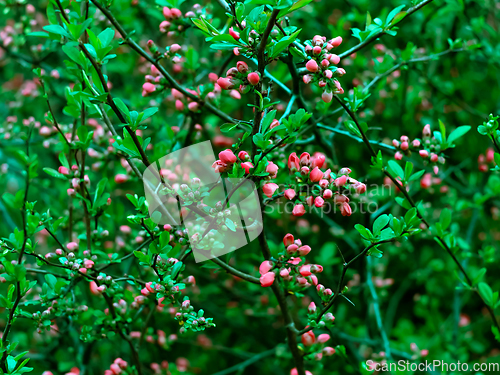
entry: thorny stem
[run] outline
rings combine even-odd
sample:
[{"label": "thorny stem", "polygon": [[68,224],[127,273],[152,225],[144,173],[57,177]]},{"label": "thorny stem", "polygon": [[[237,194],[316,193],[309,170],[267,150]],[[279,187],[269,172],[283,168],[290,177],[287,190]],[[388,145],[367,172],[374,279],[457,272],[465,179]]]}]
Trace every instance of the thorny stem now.
[{"label": "thorny stem", "polygon": [[[370,44],[382,36],[387,32],[383,30],[379,32],[371,37],[339,55],[338,55],[341,59],[346,57],[362,49]],[[433,1],[434,0],[425,0],[410,8],[406,12],[406,18],[412,14]]]}]

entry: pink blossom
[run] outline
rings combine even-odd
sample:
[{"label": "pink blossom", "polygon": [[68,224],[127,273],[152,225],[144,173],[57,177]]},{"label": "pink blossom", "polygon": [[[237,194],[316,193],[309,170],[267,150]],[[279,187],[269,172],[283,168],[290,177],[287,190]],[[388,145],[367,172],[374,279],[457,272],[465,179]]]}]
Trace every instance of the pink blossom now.
[{"label": "pink blossom", "polygon": [[219,159],[224,163],[229,164],[233,164],[235,163],[237,159],[232,150],[228,149],[225,150],[220,152],[219,155]]},{"label": "pink blossom", "polygon": [[294,242],[294,236],[291,234],[289,233],[284,236],[283,241],[284,246],[286,246],[286,247],[293,244]]},{"label": "pink blossom", "polygon": [[325,199],[329,199],[333,196],[333,192],[329,189],[326,189],[323,193],[323,198]]},{"label": "pink blossom", "polygon": [[274,267],[274,263],[268,260],[264,261],[263,261],[260,266],[259,269],[260,274],[263,275],[267,273]]},{"label": "pink blossom", "polygon": [[245,174],[249,174],[250,172],[250,168],[254,168],[253,164],[252,163],[247,161],[248,162],[245,162],[241,163],[241,167],[245,170]]},{"label": "pink blossom", "polygon": [[273,183],[268,183],[263,186],[263,191],[266,196],[270,198],[272,197],[274,193],[279,187],[277,184]]},{"label": "pink blossom", "polygon": [[230,29],[229,27],[229,34],[236,40],[237,40],[241,37],[240,36],[239,32],[235,31],[232,26]]},{"label": "pink blossom", "polygon": [[317,339],[317,341],[321,343],[325,343],[330,339],[330,335],[326,334],[320,334]]},{"label": "pink blossom", "polygon": [[341,207],[340,206],[342,216],[351,216],[352,212],[352,208],[350,207],[349,203],[346,202],[342,204]]},{"label": "pink blossom", "polygon": [[315,167],[310,173],[309,177],[312,182],[318,182],[322,179],[323,175],[323,172],[317,167]]},{"label": "pink blossom", "polygon": [[305,346],[310,346],[315,343],[316,339],[314,333],[311,331],[307,331],[309,332],[304,333],[301,337],[302,344]]},{"label": "pink blossom", "polygon": [[311,72],[317,72],[319,67],[318,66],[317,62],[314,60],[309,60],[306,64],[306,69]]},{"label": "pink blossom", "polygon": [[260,277],[261,286],[264,287],[268,287],[272,285],[275,279],[275,273],[273,272],[268,272]]},{"label": "pink blossom", "polygon": [[254,86],[255,86],[259,83],[260,79],[260,77],[259,73],[255,72],[251,72],[253,73],[248,74],[247,78],[250,84]]},{"label": "pink blossom", "polygon": [[303,205],[301,204],[297,204],[293,209],[292,213],[294,217],[295,216],[303,216],[305,213],[305,209]]}]

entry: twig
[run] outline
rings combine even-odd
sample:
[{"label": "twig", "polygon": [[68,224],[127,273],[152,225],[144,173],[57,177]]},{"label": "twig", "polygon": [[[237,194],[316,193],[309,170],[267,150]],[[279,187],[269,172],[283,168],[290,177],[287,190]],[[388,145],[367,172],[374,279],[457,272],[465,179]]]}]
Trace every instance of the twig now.
[{"label": "twig", "polygon": [[[362,42],[348,50],[338,55],[341,59],[346,57],[362,49],[370,44],[386,33],[386,31],[382,30],[368,39]],[[409,16],[424,6],[433,1],[431,0],[424,0],[413,7],[408,9],[405,17]]]}]

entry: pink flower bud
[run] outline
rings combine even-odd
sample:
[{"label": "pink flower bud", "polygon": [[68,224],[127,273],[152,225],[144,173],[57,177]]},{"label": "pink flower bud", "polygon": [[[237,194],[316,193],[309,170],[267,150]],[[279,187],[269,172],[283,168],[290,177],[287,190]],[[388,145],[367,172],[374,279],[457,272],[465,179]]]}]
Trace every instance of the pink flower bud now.
[{"label": "pink flower bud", "polygon": [[341,187],[345,185],[347,181],[347,177],[346,175],[342,175],[334,180],[334,185],[337,187]]},{"label": "pink flower bud", "polygon": [[170,46],[169,51],[170,52],[175,54],[176,53],[182,49],[182,47],[178,44],[174,44]]},{"label": "pink flower bud", "polygon": [[328,187],[329,183],[329,181],[323,178],[323,180],[322,178],[319,182],[320,187],[322,187],[324,189]]},{"label": "pink flower bud", "polygon": [[183,102],[180,100],[176,100],[175,102],[175,106],[176,110],[181,112],[183,111],[185,107]]},{"label": "pink flower bud", "polygon": [[268,272],[260,277],[261,286],[264,287],[268,287],[272,285],[275,279],[275,273],[273,272]]},{"label": "pink flower bud", "polygon": [[282,278],[288,278],[289,274],[289,270],[285,268],[282,268],[279,273]]},{"label": "pink flower bud", "polygon": [[302,344],[305,346],[310,346],[315,343],[315,336],[313,332],[311,331],[307,331],[309,332],[304,333],[301,337]]},{"label": "pink flower bud", "polygon": [[241,167],[245,170],[245,174],[249,174],[250,172],[250,168],[254,168],[253,164],[250,162],[243,162],[245,163],[241,163]]},{"label": "pink flower bud", "polygon": [[114,179],[117,184],[121,184],[127,181],[128,180],[128,176],[124,174],[117,174]]},{"label": "pink flower bud", "polygon": [[172,18],[172,14],[169,8],[168,7],[164,7],[163,10],[163,14],[166,19],[170,19]]},{"label": "pink flower bud", "polygon": [[170,11],[173,18],[178,18],[182,17],[182,12],[178,9],[174,8],[173,7]]},{"label": "pink flower bud", "polygon": [[431,157],[430,158],[431,162],[437,162],[438,160],[438,155],[434,153],[431,153]]},{"label": "pink flower bud", "polygon": [[297,156],[295,152],[291,154],[290,153],[288,160],[288,167],[292,173],[296,172],[300,167],[300,164],[299,159]]},{"label": "pink flower bud", "polygon": [[333,196],[333,192],[329,189],[326,189],[323,193],[323,198],[325,199],[329,199]]},{"label": "pink flower bud", "polygon": [[342,42],[342,37],[339,36],[331,40],[330,41],[329,43],[334,47],[338,47]]},{"label": "pink flower bud", "polygon": [[311,302],[308,307],[308,312],[309,314],[313,314],[316,313],[317,308],[316,307],[315,303],[313,302]]},{"label": "pink flower bud", "polygon": [[310,172],[309,177],[312,182],[318,182],[322,179],[323,175],[323,172],[317,167],[316,167]]},{"label": "pink flower bud", "polygon": [[415,147],[419,147],[420,145],[421,144],[419,140],[413,140],[412,144],[414,148]]},{"label": "pink flower bud", "polygon": [[189,111],[193,112],[197,112],[199,108],[199,103],[197,102],[190,102],[188,105],[188,107]]},{"label": "pink flower bud", "polygon": [[314,56],[315,55],[319,55],[322,51],[322,48],[319,46],[315,46],[312,51],[313,51]]},{"label": "pink flower bud", "polygon": [[301,256],[305,256],[311,251],[311,247],[307,245],[303,245],[298,248],[298,255]]},{"label": "pink flower bud", "polygon": [[324,201],[323,198],[318,196],[317,198],[316,196],[314,203],[316,207],[320,208],[324,205]]},{"label": "pink flower bud", "polygon": [[222,162],[227,164],[231,164],[235,163],[237,159],[233,152],[229,149],[227,149],[225,150],[220,152],[219,154],[219,158]]},{"label": "pink flower bud", "polygon": [[314,60],[309,60],[306,64],[306,68],[308,71],[313,72],[313,73],[318,71],[318,65],[316,61]]},{"label": "pink flower bud", "polygon": [[232,26],[230,29],[229,27],[229,34],[236,40],[237,40],[241,37],[240,36],[239,32],[235,31],[234,30]]},{"label": "pink flower bud", "polygon": [[331,347],[324,347],[322,351],[323,355],[328,356],[333,356],[331,355],[335,354],[335,349]]},{"label": "pink flower bud", "polygon": [[288,246],[293,244],[294,242],[294,236],[291,234],[289,233],[285,235],[283,239],[283,243],[285,247],[289,247]]},{"label": "pink flower bud", "polygon": [[298,204],[293,208],[292,215],[295,216],[303,216],[305,213],[305,209],[303,205],[302,204]]},{"label": "pink flower bud", "polygon": [[400,146],[400,142],[398,141],[399,140],[393,139],[392,143],[394,147],[398,148]]},{"label": "pink flower bud", "polygon": [[424,127],[423,132],[423,136],[426,137],[430,137],[431,135],[431,129],[429,124],[426,124]]},{"label": "pink flower bud", "polygon": [[308,74],[307,74],[305,75],[304,75],[302,79],[304,80],[302,81],[306,84],[309,84],[311,82],[312,78],[312,76]]},{"label": "pink flower bud", "polygon": [[329,57],[329,62],[334,65],[335,65],[339,64],[340,60],[340,57],[339,56],[335,54],[331,54],[330,59]]},{"label": "pink flower bud", "polygon": [[238,154],[238,158],[243,161],[246,161],[250,159],[250,158],[249,154],[245,151],[240,151]]},{"label": "pink flower bud", "polygon": [[402,153],[398,151],[398,152],[395,153],[394,158],[397,160],[402,160],[403,156],[403,154]]},{"label": "pink flower bud", "polygon": [[330,335],[326,334],[320,334],[317,339],[317,341],[321,343],[325,343],[330,339]]},{"label": "pink flower bud", "polygon": [[154,92],[156,90],[156,86],[154,84],[147,82],[145,83],[144,83],[142,87],[143,87],[144,92],[149,93],[147,94]]},{"label": "pink flower bud", "polygon": [[429,152],[426,150],[421,150],[420,149],[419,154],[422,158],[427,158],[429,156]]},{"label": "pink flower bud", "polygon": [[311,265],[304,265],[300,267],[299,272],[302,276],[310,276],[312,274],[310,270]]},{"label": "pink flower bud", "polygon": [[327,90],[325,90],[324,92],[323,90],[322,97],[321,95],[323,101],[326,103],[330,103],[331,102],[333,97],[333,93],[331,91]]},{"label": "pink flower bud", "polygon": [[342,216],[351,216],[352,212],[352,208],[350,207],[349,203],[346,202],[341,205],[341,212]]},{"label": "pink flower bud", "polygon": [[277,184],[273,183],[268,183],[263,186],[263,191],[266,196],[270,198],[274,195],[274,193],[279,187]]},{"label": "pink flower bud", "polygon": [[248,65],[244,62],[242,61],[238,61],[236,66],[239,73],[243,74],[247,73],[247,72],[249,69]]},{"label": "pink flower bud", "polygon": [[254,86],[255,86],[259,83],[260,79],[260,77],[259,73],[255,72],[251,72],[253,73],[248,74],[247,78],[250,84]]},{"label": "pink flower bud", "polygon": [[263,261],[260,266],[259,269],[260,274],[263,275],[267,273],[274,267],[274,263],[268,260],[264,261]]},{"label": "pink flower bud", "polygon": [[298,246],[299,245],[293,244],[289,245],[286,249],[286,250],[289,255],[293,255],[297,252]]},{"label": "pink flower bud", "polygon": [[228,90],[234,88],[235,86],[234,82],[228,78],[224,78],[222,77],[217,80],[217,84],[224,90]]},{"label": "pink flower bud", "polygon": [[212,72],[213,73],[209,73],[208,77],[210,81],[210,82],[215,83],[217,82],[218,78],[217,74]]}]

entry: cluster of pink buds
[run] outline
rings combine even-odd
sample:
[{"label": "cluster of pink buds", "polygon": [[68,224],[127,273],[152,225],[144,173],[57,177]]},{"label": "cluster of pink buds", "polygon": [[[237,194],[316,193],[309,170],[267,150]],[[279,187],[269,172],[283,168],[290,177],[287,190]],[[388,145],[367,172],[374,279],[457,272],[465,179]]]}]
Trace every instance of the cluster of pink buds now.
[{"label": "cluster of pink buds", "polygon": [[340,36],[327,41],[325,36],[316,35],[312,40],[306,42],[305,52],[311,57],[306,64],[306,68],[309,73],[303,76],[304,83],[308,84],[312,82],[317,82],[318,86],[323,89],[322,100],[327,103],[331,102],[334,94],[343,94],[344,91],[339,82],[334,76],[342,76],[347,72],[342,68],[336,66],[340,61],[340,56],[329,52],[334,48],[338,47],[343,42]]},{"label": "cluster of pink buds", "polygon": [[[289,155],[288,162],[288,167],[291,173],[295,174],[299,184],[297,188],[291,187],[287,188],[283,193],[286,198],[295,203],[292,213],[295,216],[301,216],[306,213],[305,204],[310,207],[314,206],[320,208],[324,206],[326,201],[331,199],[333,203],[339,208],[343,216],[350,216],[352,213],[352,209],[349,204],[349,198],[343,193],[349,188],[354,188],[357,194],[361,194],[366,192],[366,185],[349,176],[351,169],[347,168],[340,169],[337,174],[332,173],[331,169],[321,170],[321,168],[325,168],[325,156],[320,153],[316,153],[312,156],[306,152],[302,153],[299,159],[295,152]],[[279,187],[276,183],[266,183],[263,188],[264,194],[269,197],[273,196]],[[312,186],[320,187],[317,189],[308,189]],[[306,187],[307,191],[301,191],[302,187]]]},{"label": "cluster of pink buds", "polygon": [[[239,163],[241,167],[245,170],[245,174],[249,174],[251,168],[254,168],[254,165],[250,162],[250,158],[249,154],[245,151],[240,151],[237,156],[229,149],[219,152],[219,159],[214,162],[212,166],[215,170],[216,173],[220,173],[229,172],[233,167],[234,163]],[[274,175],[277,173],[277,169],[271,168],[270,170],[275,170]]]},{"label": "cluster of pink buds", "polygon": [[[433,186],[439,185],[443,182],[442,181],[441,179],[437,177],[433,177],[431,173],[427,173],[422,176],[422,177],[420,181],[420,185],[422,189],[428,189],[432,194],[433,190],[434,189],[429,189]],[[449,187],[446,185],[441,185],[438,190],[442,193],[446,193],[449,191]]]},{"label": "cluster of pink buds", "polygon": [[480,154],[478,158],[478,167],[479,171],[483,172],[487,172],[488,171],[490,167],[494,167],[495,164],[494,159],[494,152],[493,148],[488,148],[485,154]]},{"label": "cluster of pink buds", "polygon": [[[332,313],[328,312],[323,315],[318,323],[317,321],[320,311],[314,302],[311,302],[308,307],[308,311],[307,314],[310,327],[316,327],[323,328],[332,326],[335,320],[335,318]],[[333,292],[329,289],[325,288],[322,284],[318,284],[316,287],[318,294],[324,303],[327,303],[333,295]]]},{"label": "cluster of pink buds", "polygon": [[[182,112],[186,112],[186,110],[190,112],[197,112],[200,108],[200,104],[196,101],[194,101],[190,98],[185,96],[179,91],[175,89],[171,89],[172,98],[175,100],[175,107],[177,111]],[[196,97],[199,97],[199,93],[195,90],[189,89],[185,90]],[[198,126],[198,130],[202,126]]]},{"label": "cluster of pink buds", "polygon": [[54,253],[50,252],[45,255],[45,259],[48,261],[52,259],[58,259],[63,265],[69,269],[76,271],[81,274],[86,274],[88,269],[92,269],[94,266],[96,260],[97,262],[97,256],[90,254],[89,250],[83,251],[83,259],[77,257],[73,251],[78,250],[78,244],[75,242],[71,242],[67,244],[67,248],[68,252],[62,249],[57,249]]},{"label": "cluster of pink buds", "polygon": [[121,358],[117,358],[111,365],[109,369],[104,371],[104,375],[119,375],[123,374],[123,375],[127,374],[134,373],[133,371],[131,372],[127,371],[128,363],[122,359]]},{"label": "cluster of pink buds", "polygon": [[321,273],[323,269],[322,265],[310,264],[306,264],[305,256],[311,251],[311,247],[307,245],[303,245],[300,239],[295,240],[293,234],[287,234],[283,240],[284,248],[278,255],[277,260],[267,260],[261,263],[258,271],[261,275],[260,280],[262,287],[269,287],[274,283],[277,275],[282,281],[288,290],[293,291],[300,291],[312,285],[318,285],[317,273]]},{"label": "cluster of pink buds", "polygon": [[77,306],[73,306],[66,304],[64,300],[59,301],[55,300],[52,300],[49,307],[42,312],[38,311],[32,314],[32,318],[38,326],[37,331],[38,333],[42,333],[45,330],[51,330],[50,326],[47,326],[43,323],[49,320],[53,320],[57,318],[62,313],[71,316],[77,315],[88,310],[88,306],[84,305]]},{"label": "cluster of pink buds", "polygon": [[423,132],[422,147],[418,154],[424,159],[432,164],[433,164],[433,168],[434,174],[438,174],[439,170],[438,164],[445,164],[445,158],[442,156],[440,156],[441,147],[440,143],[432,134],[431,129],[429,124],[424,126]]},{"label": "cluster of pink buds", "polygon": [[395,154],[395,156],[394,156],[396,160],[402,160],[403,156],[404,155],[408,156],[411,155],[411,149],[417,149],[421,146],[421,142],[418,138],[412,141],[405,135],[404,135],[400,137],[400,140],[394,139],[393,139],[392,143],[394,147],[398,150]]},{"label": "cluster of pink buds", "polygon": [[174,36],[176,32],[181,32],[185,30],[187,25],[189,25],[187,18],[193,18],[202,12],[200,4],[195,4],[192,8],[192,10],[187,12],[184,15],[178,8],[172,8],[164,7],[162,11],[165,20],[160,23],[159,28],[161,33],[167,33],[167,36]]},{"label": "cluster of pink buds", "polygon": [[236,66],[229,69],[226,73],[226,77],[222,77],[218,78],[217,83],[223,90],[229,90],[237,88],[241,94],[245,94],[249,92],[252,86],[255,86],[259,84],[261,77],[259,72],[252,72],[244,61],[238,61]]},{"label": "cluster of pink buds", "polygon": [[324,344],[330,340],[330,335],[326,334],[320,334],[317,338],[312,330],[311,330],[304,333],[301,337],[301,341],[304,348],[306,358],[310,358],[319,361],[325,356],[326,357],[331,356],[335,353],[335,349]]}]

